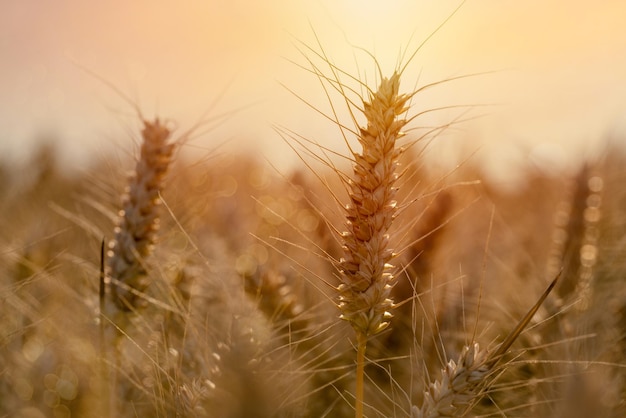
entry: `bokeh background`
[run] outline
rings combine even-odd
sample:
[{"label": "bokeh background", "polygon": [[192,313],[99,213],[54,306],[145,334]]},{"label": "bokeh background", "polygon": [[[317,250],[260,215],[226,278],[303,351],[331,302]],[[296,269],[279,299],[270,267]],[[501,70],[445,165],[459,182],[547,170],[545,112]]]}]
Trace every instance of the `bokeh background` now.
[{"label": "bokeh background", "polygon": [[[338,140],[337,129],[328,123],[318,123],[315,113],[289,89],[324,111],[329,108],[318,81],[297,64],[306,65],[299,42],[316,48],[316,34],[329,57],[347,71],[375,83],[374,65],[355,45],[374,53],[386,73],[393,71],[404,50],[411,52],[454,12],[461,2],[330,0],[304,1],[278,0],[131,1],[86,2],[80,0],[36,1],[2,1],[0,19],[0,156],[15,163],[28,158],[29,152],[43,141],[58,143],[67,167],[80,167],[114,149],[130,149],[137,123],[132,107],[81,67],[88,68],[120,89],[139,105],[146,118],[158,115],[175,121],[182,131],[203,117],[238,110],[218,127],[195,138],[187,147],[205,153],[247,150],[263,155],[278,167],[287,167],[299,161],[272,127],[283,126],[328,145]],[[468,0],[426,44],[409,66],[402,83],[407,87],[478,72],[497,72],[446,83],[415,99],[419,110],[446,104],[498,104],[475,109],[476,119],[455,128],[441,138],[439,161],[456,160],[471,151],[505,182],[515,182],[515,168],[529,163],[547,167],[566,168],[572,161],[597,152],[607,140],[625,143],[626,133],[626,3],[619,1],[583,1],[531,0],[526,1]],[[433,115],[434,123],[443,123],[450,114]]]}]

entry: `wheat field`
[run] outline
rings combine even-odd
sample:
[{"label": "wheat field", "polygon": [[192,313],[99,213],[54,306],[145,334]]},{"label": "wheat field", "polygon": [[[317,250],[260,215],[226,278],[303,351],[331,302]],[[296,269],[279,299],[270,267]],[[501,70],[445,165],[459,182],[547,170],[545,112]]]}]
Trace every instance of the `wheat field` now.
[{"label": "wheat field", "polygon": [[[104,156],[83,173],[68,176],[60,167],[53,147],[43,148],[23,167],[0,166],[1,218],[0,237],[0,277],[3,297],[0,306],[0,417],[430,417],[475,416],[524,417],[626,417],[626,301],[624,241],[626,234],[625,154],[615,147],[565,172],[546,172],[529,166],[517,190],[503,190],[470,158],[449,171],[425,162],[424,153],[440,135],[464,123],[465,109],[443,126],[421,126],[420,116],[438,110],[420,102],[420,92],[437,84],[409,88],[401,82],[412,56],[386,75],[369,55],[375,76],[366,81],[335,66],[320,48],[304,47],[305,69],[329,96],[329,109],[316,109],[337,127],[336,146],[329,150],[304,133],[276,126],[277,141],[286,141],[302,164],[284,173],[267,162],[246,154],[220,154],[195,161],[179,152],[186,142],[167,119],[137,117],[134,143],[121,158]],[[352,120],[339,120],[333,106],[347,107]]]}]

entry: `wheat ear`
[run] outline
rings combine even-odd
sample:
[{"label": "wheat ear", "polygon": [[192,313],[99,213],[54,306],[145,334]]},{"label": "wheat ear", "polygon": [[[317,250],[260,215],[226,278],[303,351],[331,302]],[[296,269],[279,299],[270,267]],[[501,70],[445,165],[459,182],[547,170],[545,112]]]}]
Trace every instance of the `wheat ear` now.
[{"label": "wheat ear", "polygon": [[403,136],[401,129],[408,122],[398,117],[407,111],[406,104],[410,96],[399,95],[400,74],[396,72],[389,78],[383,78],[377,91],[370,94],[369,101],[364,101],[363,111],[367,120],[367,128],[360,128],[359,141],[362,147],[362,153],[354,152],[353,177],[348,180],[350,203],[345,207],[347,231],[341,234],[344,254],[339,263],[341,283],[338,287],[341,318],[348,321],[356,331],[357,341],[357,360],[355,402],[356,418],[363,416],[363,389],[365,356],[367,339],[388,327],[393,305],[390,295],[394,278],[390,261],[395,256],[389,245],[389,230],[397,210],[395,199],[398,161],[403,149],[396,147],[396,141]]},{"label": "wheat ear", "polygon": [[354,153],[354,175],[348,182],[351,202],[345,207],[347,231],[342,234],[344,255],[340,261],[341,283],[338,288],[342,318],[348,321],[358,333],[367,337],[379,333],[389,325],[390,311],[393,305],[390,294],[394,278],[390,261],[395,256],[390,247],[388,232],[397,211],[395,199],[398,161],[403,149],[396,147],[396,141],[403,136],[401,129],[407,122],[397,117],[405,113],[408,96],[398,94],[400,77],[397,72],[392,77],[383,79],[377,91],[370,95],[369,101],[364,102],[364,113],[367,119],[367,128],[360,128],[359,141],[362,147],[362,153]]},{"label": "wheat ear", "polygon": [[552,290],[560,276],[559,274],[550,284],[533,307],[525,315],[502,343],[493,351],[481,350],[478,343],[474,342],[464,346],[457,361],[450,360],[442,371],[441,379],[430,384],[428,389],[425,393],[421,409],[413,405],[411,418],[461,417],[466,415],[469,411],[480,399],[485,391],[498,375],[498,366],[504,355],[520,334],[526,327]]},{"label": "wheat ear", "polygon": [[293,292],[291,286],[287,283],[287,279],[283,274],[271,269],[266,269],[251,275],[244,275],[244,289],[246,293],[257,301],[260,310],[271,322],[278,330],[289,331],[288,337],[292,338],[292,333],[301,331],[305,328],[307,324],[305,319],[298,317],[302,314],[304,307],[299,302],[297,297]]},{"label": "wheat ear", "polygon": [[157,208],[160,203],[160,193],[163,187],[163,180],[172,159],[175,144],[169,142],[170,130],[156,118],[154,122],[143,122],[141,154],[129,183],[115,231],[115,239],[110,245],[108,256],[109,277],[113,280],[111,288],[112,298],[119,309],[128,311],[137,308],[140,296],[147,288],[149,283],[145,265],[143,260],[151,254],[155,241],[159,220]]}]

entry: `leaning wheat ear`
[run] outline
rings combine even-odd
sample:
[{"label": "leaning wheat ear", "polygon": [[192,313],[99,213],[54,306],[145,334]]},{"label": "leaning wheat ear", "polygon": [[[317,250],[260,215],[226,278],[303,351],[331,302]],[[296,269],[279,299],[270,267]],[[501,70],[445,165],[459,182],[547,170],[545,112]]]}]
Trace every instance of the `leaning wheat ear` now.
[{"label": "leaning wheat ear", "polygon": [[138,306],[140,296],[147,288],[149,283],[144,261],[151,253],[155,242],[159,219],[157,208],[160,203],[159,194],[163,187],[163,180],[172,159],[175,144],[169,142],[170,130],[156,118],[154,122],[145,121],[142,136],[141,154],[123,200],[123,205],[115,232],[115,239],[110,245],[108,256],[109,276],[112,280],[111,292],[113,300],[119,309],[129,311]]},{"label": "leaning wheat ear", "polygon": [[469,411],[482,397],[486,390],[499,374],[498,367],[502,358],[520,334],[526,327],[554,287],[560,276],[559,274],[551,283],[536,303],[521,320],[502,343],[493,351],[481,350],[477,342],[473,342],[464,347],[457,361],[450,360],[442,372],[441,379],[430,384],[428,389],[425,393],[422,408],[412,407],[412,418],[464,417]]}]

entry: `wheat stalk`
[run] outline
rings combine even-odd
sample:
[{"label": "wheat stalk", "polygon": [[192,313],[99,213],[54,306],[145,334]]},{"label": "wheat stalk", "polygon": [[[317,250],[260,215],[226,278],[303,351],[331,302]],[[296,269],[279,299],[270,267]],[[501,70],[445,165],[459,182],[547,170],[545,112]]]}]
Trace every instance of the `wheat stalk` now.
[{"label": "wheat stalk", "polygon": [[396,141],[403,136],[401,129],[407,122],[397,117],[405,112],[408,96],[399,94],[400,74],[394,73],[392,77],[383,79],[378,89],[364,105],[364,113],[367,119],[367,128],[360,128],[359,142],[362,146],[362,153],[355,153],[354,177],[348,181],[350,189],[350,203],[345,207],[347,231],[342,234],[344,255],[339,264],[342,282],[338,288],[342,318],[350,323],[357,333],[367,337],[379,333],[389,325],[390,311],[393,306],[390,294],[394,277],[392,272],[393,266],[389,264],[394,255],[389,243],[389,230],[397,210],[395,198],[397,190],[394,184],[398,178],[397,168],[402,149],[396,147]]},{"label": "wheat stalk", "polygon": [[163,187],[163,180],[171,162],[175,144],[169,142],[170,130],[156,118],[154,122],[144,121],[142,136],[141,154],[129,183],[115,231],[115,237],[109,248],[108,257],[108,273],[112,281],[111,292],[113,300],[120,310],[128,311],[138,306],[140,296],[147,288],[149,284],[144,260],[152,253],[159,221],[157,208],[160,203],[160,193]]},{"label": "wheat stalk", "polygon": [[360,128],[359,141],[362,147],[361,153],[353,152],[354,160],[353,177],[348,180],[350,203],[345,206],[347,232],[342,233],[342,246],[344,254],[339,263],[341,283],[338,287],[341,318],[349,322],[356,332],[357,341],[356,402],[356,417],[363,416],[363,387],[365,356],[367,339],[388,327],[393,303],[390,295],[394,280],[393,267],[390,262],[394,255],[389,243],[389,231],[397,210],[395,183],[399,176],[397,170],[402,149],[396,146],[396,141],[404,135],[401,131],[407,120],[397,118],[407,111],[406,105],[410,96],[399,94],[400,74],[395,71],[391,78],[383,78],[377,91],[370,94],[369,101],[364,101],[363,112],[367,120],[367,128]]}]

